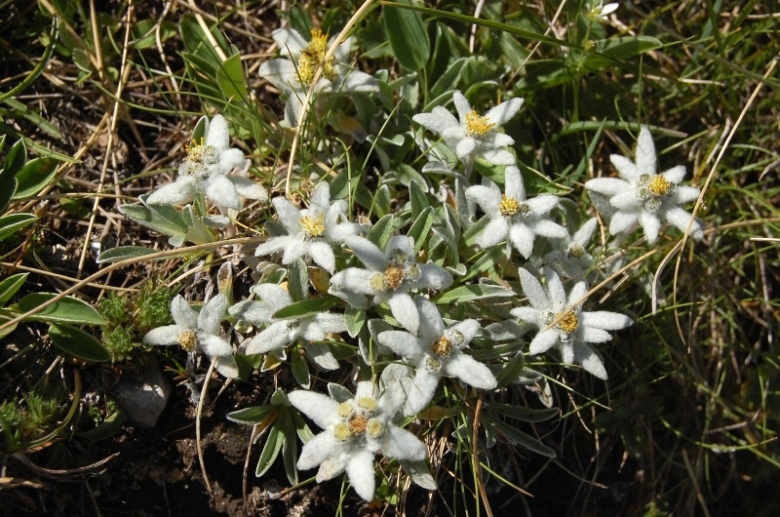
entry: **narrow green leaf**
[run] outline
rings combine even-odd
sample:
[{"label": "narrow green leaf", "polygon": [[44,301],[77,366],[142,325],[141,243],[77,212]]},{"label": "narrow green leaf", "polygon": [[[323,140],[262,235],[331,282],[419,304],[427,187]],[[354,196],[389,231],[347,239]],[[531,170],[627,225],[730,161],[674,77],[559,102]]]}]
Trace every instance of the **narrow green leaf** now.
[{"label": "narrow green leaf", "polygon": [[393,225],[393,214],[388,214],[377,221],[377,223],[372,226],[367,235],[367,238],[381,249],[385,248],[388,241],[394,230]]},{"label": "narrow green leaf", "polygon": [[22,168],[16,176],[17,186],[13,199],[20,199],[36,195],[39,192],[54,181],[56,174],[56,170],[57,160],[50,157],[44,158],[37,158],[30,161]]},{"label": "narrow green leaf", "polygon": [[438,304],[463,303],[461,302],[490,298],[504,298],[518,296],[512,290],[501,286],[476,284],[457,287],[446,292],[434,301]]},{"label": "narrow green leaf", "polygon": [[284,437],[282,452],[283,462],[287,478],[291,485],[298,485],[298,473],[296,464],[298,459],[298,446],[295,426],[293,421],[291,408],[286,408],[280,412],[280,416],[277,420],[276,425],[280,430]]},{"label": "narrow green leaf", "polygon": [[136,246],[125,246],[123,247],[113,248],[105,251],[100,254],[96,261],[98,264],[116,262],[129,259],[140,258],[160,252],[157,250]]},{"label": "narrow green leaf", "polygon": [[36,216],[32,214],[22,213],[14,213],[16,214],[11,214],[0,217],[0,241],[28,226],[37,220]]},{"label": "narrow green leaf", "polygon": [[240,54],[235,54],[226,59],[217,70],[217,81],[222,91],[226,98],[234,97],[234,100],[244,101],[248,98],[248,94],[242,66]]},{"label": "narrow green leaf", "polygon": [[53,344],[63,351],[78,358],[92,362],[105,362],[111,359],[110,354],[94,336],[75,327],[63,323],[57,324],[53,323],[50,327],[49,334]]},{"label": "narrow green leaf", "polygon": [[277,319],[296,318],[309,314],[322,312],[326,311],[338,303],[339,299],[333,296],[328,295],[315,298],[303,300],[284,307],[273,314],[273,318]]},{"label": "narrow green leaf", "polygon": [[411,204],[412,216],[413,219],[417,219],[425,208],[430,207],[430,203],[419,184],[415,181],[410,181],[409,186],[409,192]]},{"label": "narrow green leaf", "polygon": [[341,403],[345,402],[354,398],[354,396],[347,388],[342,385],[334,383],[327,383],[327,389],[331,398],[332,398],[338,402]]},{"label": "narrow green leaf", "polygon": [[487,414],[483,414],[483,422],[487,425],[491,425],[498,436],[502,437],[507,441],[516,445],[519,445],[531,451],[544,456],[552,458],[556,456],[554,451],[535,438],[517,429],[513,426],[498,419],[494,418]]},{"label": "narrow green leaf", "polygon": [[0,174],[0,178],[4,179],[8,178],[15,177],[18,172],[21,171],[27,161],[27,154],[24,141],[20,139],[11,147],[6,158],[2,174]]},{"label": "narrow green leaf", "polygon": [[353,338],[357,336],[365,324],[366,318],[366,311],[360,308],[348,307],[344,313],[344,318],[346,323],[348,335]]},{"label": "narrow green leaf", "polygon": [[180,237],[184,238],[189,226],[185,223],[181,213],[172,207],[163,205],[154,205],[146,206],[142,204],[128,204],[119,206],[119,211],[124,215],[142,225],[169,236]]},{"label": "narrow green leaf", "polygon": [[0,307],[3,307],[20,288],[24,283],[29,274],[30,273],[17,273],[0,281]]},{"label": "narrow green leaf", "polygon": [[525,362],[523,353],[521,351],[512,357],[508,363],[504,365],[500,372],[496,376],[498,388],[503,388],[516,381],[524,369]]},{"label": "narrow green leaf", "polygon": [[486,403],[484,408],[486,411],[498,414],[517,420],[534,423],[548,420],[554,417],[560,413],[559,408],[534,409],[526,407],[500,403]]},{"label": "narrow green leaf", "polygon": [[310,385],[310,376],[308,364],[300,349],[295,348],[290,351],[291,366],[293,377],[300,386],[305,389],[309,389]]},{"label": "narrow green leaf", "polygon": [[160,24],[160,40],[165,41],[176,35],[177,31],[177,25],[169,20],[164,20],[160,21],[156,19],[146,19],[136,22],[132,27],[132,33],[134,40],[131,44],[137,49],[145,49],[155,47],[157,39],[157,25]]},{"label": "narrow green leaf", "polygon": [[248,425],[254,425],[260,423],[269,416],[272,411],[277,410],[275,406],[268,404],[261,406],[254,406],[231,412],[226,415],[227,419],[233,422]]},{"label": "narrow green leaf", "polygon": [[402,466],[414,483],[423,488],[429,490],[436,490],[438,486],[432,475],[431,475],[426,460],[412,461],[399,460]]},{"label": "narrow green leaf", "polygon": [[302,259],[299,258],[289,265],[288,274],[288,291],[292,299],[296,302],[303,301],[308,298],[309,288],[309,281],[308,268]]},{"label": "narrow green leaf", "polygon": [[[73,297],[64,297],[41,311],[27,318],[28,320],[42,321],[50,323],[68,323],[92,325],[104,325],[105,321],[98,311],[85,302]],[[27,295],[16,304],[16,310],[20,313],[25,313],[38,307],[58,295],[50,293],[32,293]]]},{"label": "narrow green leaf", "polygon": [[[430,43],[428,35],[419,13],[389,5],[383,5],[383,19],[387,35],[396,58],[401,65],[409,70],[418,71],[424,68],[430,55]],[[394,5],[411,6],[411,0],[398,0]]]},{"label": "narrow green leaf", "polygon": [[413,238],[415,245],[415,252],[419,252],[423,247],[426,241],[434,219],[433,210],[430,206],[423,210],[421,214],[416,219],[410,229],[408,235]]},{"label": "narrow green leaf", "polygon": [[263,476],[270,468],[273,464],[281,450],[284,441],[284,437],[277,427],[273,426],[270,430],[266,441],[257,464],[255,473],[257,477]]}]

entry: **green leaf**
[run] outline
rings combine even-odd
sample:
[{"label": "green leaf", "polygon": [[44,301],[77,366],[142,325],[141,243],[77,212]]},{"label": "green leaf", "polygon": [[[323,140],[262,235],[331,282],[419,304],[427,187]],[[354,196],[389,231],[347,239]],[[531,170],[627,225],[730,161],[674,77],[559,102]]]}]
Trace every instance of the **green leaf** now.
[{"label": "green leaf", "polygon": [[436,490],[438,486],[432,475],[431,475],[426,460],[412,461],[399,460],[402,466],[414,483],[428,490]]},{"label": "green leaf", "polygon": [[217,70],[216,79],[224,95],[228,99],[232,97],[236,100],[244,101],[248,98],[248,94],[242,66],[240,54],[235,54],[226,59]]},{"label": "green leaf", "polygon": [[299,301],[280,309],[271,316],[275,319],[297,318],[307,314],[322,312],[326,311],[338,303],[339,299],[333,296],[325,296]]},{"label": "green leaf", "polygon": [[271,412],[278,409],[274,405],[266,404],[268,405],[250,407],[228,413],[225,417],[229,420],[236,423],[248,425],[252,425],[259,424],[269,416]]},{"label": "green leaf", "polygon": [[298,446],[295,427],[290,408],[285,408],[281,413],[277,420],[276,425],[280,430],[284,437],[282,452],[283,462],[286,474],[291,485],[298,485],[298,473],[296,465],[298,458]]},{"label": "green leaf", "polygon": [[498,419],[492,417],[488,414],[483,413],[482,420],[487,425],[491,425],[496,434],[513,444],[521,446],[531,451],[544,456],[552,458],[556,456],[554,451],[535,438]]},{"label": "green leaf", "polygon": [[501,286],[477,284],[472,284],[458,287],[446,292],[434,301],[438,304],[463,303],[462,302],[488,298],[504,298],[518,296],[512,290]]},{"label": "green leaf", "polygon": [[24,283],[29,274],[30,273],[17,273],[0,281],[0,307],[3,307],[20,288]]},{"label": "green leaf", "polygon": [[292,299],[296,302],[303,301],[308,298],[309,288],[309,281],[308,268],[302,259],[299,258],[289,265],[288,274],[288,291]]},{"label": "green leaf", "polygon": [[308,364],[301,350],[294,347],[290,352],[292,374],[297,383],[304,389],[309,389],[310,385],[310,376]]},{"label": "green leaf", "polygon": [[100,254],[96,261],[99,264],[115,262],[129,259],[140,258],[157,253],[160,251],[152,249],[136,246],[125,246],[123,247],[113,248],[105,251]]},{"label": "green leaf", "polygon": [[498,388],[502,388],[507,386],[511,383],[516,381],[524,369],[525,362],[523,353],[521,352],[515,355],[509,362],[505,364],[496,376]]},{"label": "green leaf", "polygon": [[534,409],[526,407],[500,403],[494,403],[486,403],[484,409],[490,412],[495,413],[517,420],[534,423],[548,420],[554,417],[560,413],[559,408]]},{"label": "green leaf", "polygon": [[360,308],[348,307],[344,313],[344,317],[347,328],[347,331],[350,337],[355,338],[363,328],[366,320],[366,311]]},{"label": "green leaf", "polygon": [[98,441],[108,439],[114,436],[120,429],[124,421],[121,411],[116,411],[110,414],[105,420],[95,427],[86,431],[77,433],[80,438],[85,438],[92,441]]},{"label": "green leaf", "polygon": [[328,383],[327,387],[330,397],[340,403],[345,402],[354,398],[354,396],[347,388],[342,385],[334,383]]},{"label": "green leaf", "polygon": [[[72,297],[65,297],[26,319],[40,321],[51,323],[68,323],[92,325],[105,325],[105,321],[99,312],[83,301]],[[58,295],[51,293],[32,293],[27,295],[16,304],[16,310],[20,313],[25,313],[36,308]]]},{"label": "green leaf", "polygon": [[92,362],[105,362],[111,359],[110,354],[94,336],[75,327],[62,323],[58,324],[54,323],[50,325],[49,335],[53,344],[63,351],[78,358]]},{"label": "green leaf", "polygon": [[388,214],[380,219],[372,226],[367,235],[367,238],[381,249],[385,248],[388,241],[394,230],[393,225],[393,214]]},{"label": "green leaf", "polygon": [[7,237],[30,225],[38,219],[34,214],[18,213],[15,214],[11,214],[0,217],[0,240],[3,240]]},{"label": "green leaf", "polygon": [[270,430],[268,436],[257,464],[255,473],[257,477],[263,476],[270,468],[273,464],[281,450],[284,440],[284,435],[280,432],[278,428],[274,426]]},{"label": "green leaf", "polygon": [[0,179],[6,180],[4,179],[15,177],[18,172],[21,171],[27,161],[27,154],[25,145],[23,140],[20,139],[11,147],[6,157],[3,170],[0,174]]},{"label": "green leaf", "polygon": [[134,40],[131,44],[137,49],[144,49],[156,47],[157,35],[157,26],[159,22],[160,28],[159,32],[161,41],[165,41],[176,35],[177,31],[177,25],[169,20],[164,20],[160,21],[156,19],[146,19],[136,22],[132,27],[132,33]]},{"label": "green leaf", "polygon": [[44,158],[37,158],[30,161],[22,168],[16,176],[17,186],[13,199],[20,199],[36,195],[39,192],[54,181],[56,174],[56,168],[57,160],[50,157]]},{"label": "green leaf", "polygon": [[164,205],[154,205],[146,206],[142,204],[129,204],[119,206],[119,211],[124,215],[142,225],[169,236],[185,238],[188,227],[183,218],[181,213],[172,207]]},{"label": "green leaf", "polygon": [[[383,5],[383,19],[386,33],[397,60],[405,68],[415,71],[423,70],[430,55],[430,43],[428,35],[419,13],[404,9]],[[397,0],[396,5],[411,5],[411,0]]]},{"label": "green leaf", "polygon": [[409,190],[412,214],[413,219],[418,219],[423,210],[431,206],[425,194],[419,184],[415,181],[410,181],[409,186]]},{"label": "green leaf", "polygon": [[461,57],[450,64],[447,69],[436,81],[431,89],[430,98],[434,99],[452,90],[457,85],[460,80],[463,69],[467,63],[467,57]]},{"label": "green leaf", "polygon": [[426,241],[434,219],[433,209],[429,206],[423,210],[421,214],[417,218],[409,230],[408,235],[413,238],[415,245],[415,252],[419,252],[422,248]]}]

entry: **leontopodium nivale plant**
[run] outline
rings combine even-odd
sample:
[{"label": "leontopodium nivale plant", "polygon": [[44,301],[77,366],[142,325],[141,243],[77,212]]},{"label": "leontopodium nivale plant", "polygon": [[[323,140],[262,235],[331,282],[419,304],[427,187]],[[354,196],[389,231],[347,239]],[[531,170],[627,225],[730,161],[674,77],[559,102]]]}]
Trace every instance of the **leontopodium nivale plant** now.
[{"label": "leontopodium nivale plant", "polygon": [[[603,215],[610,218],[609,232],[613,235],[631,233],[638,225],[642,227],[647,241],[652,244],[656,241],[662,222],[666,222],[685,232],[691,221],[691,215],[679,206],[697,199],[700,192],[698,188],[677,185],[683,180],[686,172],[684,166],[680,165],[658,174],[655,148],[650,131],[647,126],[642,126],[638,137],[635,162],[621,155],[610,155],[610,161],[619,173],[620,178],[598,178],[589,180],[585,184],[596,206]],[[694,220],[690,228],[690,236],[697,240],[703,238],[703,229],[700,221]]]},{"label": "leontopodium nivale plant", "polygon": [[234,378],[239,374],[233,348],[220,334],[222,321],[226,314],[228,302],[225,296],[220,293],[209,300],[199,312],[195,311],[181,295],[177,295],[171,302],[171,313],[175,324],[152,329],[143,338],[144,343],[155,345],[179,345],[185,350],[190,353],[202,352],[215,364],[215,369],[225,377]]},{"label": "leontopodium nivale plant", "polygon": [[510,165],[515,163],[515,158],[505,147],[512,145],[514,141],[510,135],[496,131],[517,114],[523,103],[523,98],[514,98],[493,107],[484,115],[479,114],[459,91],[454,91],[453,98],[459,119],[454,117],[446,108],[440,106],[434,107],[430,113],[415,114],[413,120],[424,127],[438,134],[464,164],[471,164],[475,158],[481,158],[496,165]]},{"label": "leontopodium nivale plant", "polygon": [[530,257],[533,251],[535,237],[538,235],[549,238],[565,238],[569,235],[567,229],[549,219],[549,212],[558,205],[558,198],[551,194],[541,194],[532,199],[526,199],[525,189],[520,171],[516,166],[512,165],[505,168],[505,194],[501,193],[500,189],[492,181],[486,180],[487,185],[470,186],[466,191],[466,197],[475,200],[490,220],[474,241],[483,248],[494,246],[507,239],[506,254],[511,254],[510,242],[525,259]]},{"label": "leontopodium nivale plant", "polygon": [[579,364],[588,372],[601,379],[606,380],[608,376],[600,355],[587,343],[601,343],[611,340],[611,335],[606,331],[622,329],[632,324],[632,320],[627,316],[617,313],[605,311],[584,312],[579,301],[587,292],[587,284],[583,281],[574,284],[567,298],[565,289],[558,275],[552,269],[544,268],[545,286],[527,270],[520,267],[519,271],[522,288],[532,307],[520,307],[512,309],[510,313],[524,322],[538,327],[539,331],[530,343],[529,354],[539,355],[554,347],[559,349],[564,363]]},{"label": "leontopodium nivale plant", "polygon": [[329,334],[346,332],[347,328],[343,315],[326,312],[320,312],[282,319],[272,317],[279,310],[292,304],[293,300],[288,292],[279,285],[267,283],[254,286],[251,290],[260,300],[246,300],[238,303],[228,309],[229,313],[239,319],[260,327],[266,325],[267,327],[254,336],[244,347],[244,352],[248,355],[264,353],[272,353],[280,359],[286,359],[284,348],[300,340],[305,343],[304,349],[320,367],[330,370],[338,369],[339,364],[324,342]]},{"label": "leontopodium nivale plant", "polygon": [[263,256],[283,251],[282,264],[290,264],[299,258],[310,259],[331,274],[335,272],[335,255],[332,247],[343,243],[346,237],[357,234],[360,230],[359,224],[347,221],[346,215],[347,205],[345,200],[330,201],[329,185],[321,182],[313,192],[309,207],[305,209],[300,209],[284,197],[277,197],[272,200],[281,224],[289,235],[271,237],[256,248],[255,256]]},{"label": "leontopodium nivale plant", "polygon": [[551,239],[553,250],[545,254],[541,263],[550,267],[560,275],[568,278],[577,277],[593,265],[593,257],[586,249],[597,226],[597,218],[592,218],[587,221],[572,235],[564,239]]},{"label": "leontopodium nivale plant", "polygon": [[496,379],[487,366],[479,362],[464,351],[481,326],[475,319],[468,319],[447,327],[435,305],[425,298],[419,297],[415,300],[420,316],[420,323],[417,335],[402,331],[388,331],[380,333],[377,338],[380,344],[388,347],[416,369],[412,385],[407,388],[407,398],[403,413],[410,415],[416,414],[428,405],[432,399],[441,377],[449,377],[456,378],[472,386],[483,389],[494,389],[497,384]]},{"label": "leontopodium nivale plant", "polygon": [[371,381],[360,381],[357,386],[354,398],[341,401],[314,392],[301,390],[294,391],[287,396],[291,404],[306,415],[324,430],[304,445],[297,466],[301,471],[320,466],[316,478],[318,482],[329,480],[346,471],[350,482],[359,496],[368,501],[373,500],[375,489],[374,456],[378,453],[397,460],[422,461],[426,456],[426,449],[423,443],[411,433],[394,425],[392,421],[403,402],[403,394],[395,384],[378,396]]},{"label": "leontopodium nivale plant", "polygon": [[331,278],[330,293],[340,297],[355,307],[362,308],[367,307],[365,296],[373,296],[373,303],[387,303],[394,318],[405,328],[413,333],[417,332],[420,320],[416,305],[408,291],[428,288],[438,290],[444,289],[452,284],[453,278],[445,269],[437,265],[416,263],[413,238],[405,236],[394,236],[389,239],[384,253],[368,239],[358,236],[353,236],[346,239],[346,243],[367,268],[351,267],[339,272]]},{"label": "leontopodium nivale plant", "polygon": [[[296,126],[303,110],[303,102],[319,67],[323,65],[323,71],[315,87],[315,91],[318,95],[329,94],[347,94],[355,92],[379,92],[378,82],[368,74],[351,68],[345,64],[351,49],[351,38],[339,43],[334,37],[329,41],[326,35],[320,30],[311,30],[311,39],[307,42],[296,30],[289,28],[283,28],[273,31],[273,38],[280,50],[281,57],[264,62],[259,69],[259,75],[287,94],[288,98],[285,107],[285,121],[291,126]],[[326,54],[332,45],[338,45],[332,57],[326,61]]]},{"label": "leontopodium nivale plant", "polygon": [[268,198],[266,190],[260,185],[243,176],[230,174],[234,172],[243,173],[249,164],[241,150],[229,147],[229,132],[227,123],[222,115],[216,115],[209,121],[205,118],[206,136],[199,142],[193,141],[191,146],[187,147],[187,158],[179,167],[177,180],[160,188],[147,197],[145,203],[156,205],[175,205],[191,202],[197,196],[202,194],[219,208],[237,210],[241,208],[241,198],[264,201]]}]

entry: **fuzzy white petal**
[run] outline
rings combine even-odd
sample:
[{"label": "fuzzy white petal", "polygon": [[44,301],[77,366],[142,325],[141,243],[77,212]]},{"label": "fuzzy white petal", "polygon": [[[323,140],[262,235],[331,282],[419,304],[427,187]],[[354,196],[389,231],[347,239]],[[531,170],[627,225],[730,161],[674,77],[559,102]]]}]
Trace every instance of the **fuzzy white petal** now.
[{"label": "fuzzy white petal", "polygon": [[444,366],[444,375],[451,377],[456,377],[462,381],[477,388],[484,389],[492,389],[496,387],[497,382],[495,377],[487,366],[479,362],[472,357],[463,353],[459,353],[446,362]]},{"label": "fuzzy white petal", "polygon": [[317,424],[321,428],[326,429],[338,419],[338,402],[331,398],[322,394],[304,390],[297,390],[288,394],[288,398],[291,404]]}]

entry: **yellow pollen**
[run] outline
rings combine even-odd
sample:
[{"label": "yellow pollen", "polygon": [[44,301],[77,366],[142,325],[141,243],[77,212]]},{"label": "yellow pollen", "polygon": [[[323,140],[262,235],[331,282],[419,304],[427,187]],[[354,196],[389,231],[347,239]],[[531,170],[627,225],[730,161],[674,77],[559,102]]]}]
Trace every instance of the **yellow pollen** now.
[{"label": "yellow pollen", "polygon": [[493,128],[495,124],[487,119],[487,117],[479,115],[476,110],[473,110],[467,114],[465,123],[466,127],[466,132],[468,136],[483,136]]},{"label": "yellow pollen", "polygon": [[346,401],[339,404],[337,409],[338,413],[341,418],[345,418],[349,417],[352,413],[352,406],[350,402]]},{"label": "yellow pollen", "polygon": [[311,39],[307,47],[308,50],[314,52],[320,56],[324,56],[326,52],[327,48],[327,35],[324,35],[320,29],[311,30]]},{"label": "yellow pollen", "polygon": [[324,222],[324,214],[314,217],[308,215],[301,217],[301,224],[305,232],[307,237],[319,237],[325,232],[326,228]]},{"label": "yellow pollen", "polygon": [[398,267],[391,266],[385,270],[383,277],[384,283],[386,287],[392,290],[396,289],[400,286],[404,279],[404,270]]},{"label": "yellow pollen", "polygon": [[187,351],[190,352],[196,349],[198,342],[198,340],[195,332],[191,330],[186,330],[179,335],[178,341],[182,348]]},{"label": "yellow pollen", "polygon": [[205,139],[201,137],[199,145],[193,138],[191,145],[185,145],[185,149],[187,153],[189,161],[200,163],[203,159],[204,155],[206,151]]},{"label": "yellow pollen", "polygon": [[661,197],[667,194],[668,190],[669,192],[670,183],[664,176],[660,175],[654,175],[649,184],[648,189],[651,194],[656,197]]},{"label": "yellow pollen", "polygon": [[377,406],[377,401],[370,397],[360,397],[357,401],[358,406],[366,410],[370,411],[374,411]]},{"label": "yellow pollen", "polygon": [[334,435],[338,440],[343,441],[347,440],[351,435],[351,433],[347,425],[343,423],[340,423],[335,426],[334,431]]},{"label": "yellow pollen", "polygon": [[298,61],[298,78],[301,83],[305,85],[309,85],[313,79],[318,68],[323,64],[323,71],[322,75],[326,78],[333,79],[337,74],[333,64],[335,59],[332,57],[325,62],[325,56],[327,52],[327,36],[323,34],[321,30],[312,30],[311,33],[312,38],[305,49],[302,51]]},{"label": "yellow pollen", "polygon": [[568,334],[570,334],[576,330],[578,326],[578,319],[576,315],[571,312],[567,312],[562,318],[557,325],[559,329]]},{"label": "yellow pollen", "polygon": [[451,352],[452,345],[449,339],[445,337],[442,337],[435,341],[431,347],[431,351],[438,357],[441,358],[448,357]]},{"label": "yellow pollen", "polygon": [[502,195],[502,199],[499,205],[499,210],[502,215],[507,216],[513,216],[517,214],[520,210],[521,206],[519,202],[515,198]]},{"label": "yellow pollen", "polygon": [[364,416],[359,414],[352,417],[348,422],[348,428],[351,434],[356,435],[362,435],[365,433],[368,422],[368,419]]},{"label": "yellow pollen", "polygon": [[367,424],[366,432],[370,437],[374,438],[378,438],[382,434],[383,430],[383,426],[381,422],[375,419],[370,419]]}]

